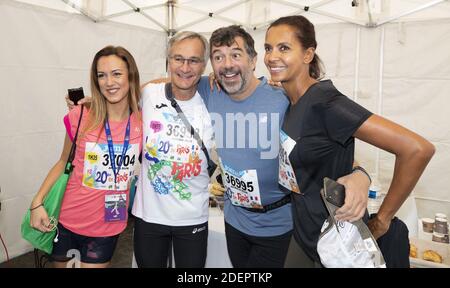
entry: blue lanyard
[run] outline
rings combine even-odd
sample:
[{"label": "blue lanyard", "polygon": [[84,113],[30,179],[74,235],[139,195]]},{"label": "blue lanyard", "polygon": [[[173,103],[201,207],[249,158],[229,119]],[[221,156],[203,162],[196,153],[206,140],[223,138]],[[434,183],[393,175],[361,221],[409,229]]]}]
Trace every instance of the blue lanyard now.
[{"label": "blue lanyard", "polygon": [[117,162],[118,166],[116,171],[116,165],[113,142],[109,123],[107,118],[104,124],[106,137],[107,137],[109,153],[110,158],[111,162],[111,167],[113,171],[114,175],[114,182],[116,185],[117,176],[124,161],[125,155],[129,145],[130,129],[130,116],[129,116],[125,134],[122,152],[120,157]]}]

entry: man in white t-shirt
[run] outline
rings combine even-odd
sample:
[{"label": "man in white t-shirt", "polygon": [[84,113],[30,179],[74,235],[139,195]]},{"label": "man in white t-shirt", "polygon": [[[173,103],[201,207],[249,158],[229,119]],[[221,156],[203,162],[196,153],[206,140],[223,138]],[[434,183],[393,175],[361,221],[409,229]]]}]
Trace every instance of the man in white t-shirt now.
[{"label": "man in white t-shirt", "polygon": [[[136,261],[139,267],[167,267],[170,246],[173,245],[176,268],[204,267],[206,259],[208,231],[208,206],[209,202],[207,160],[205,154],[167,97],[164,84],[149,84],[145,85],[142,92],[143,138],[142,165],[132,212],[136,217],[134,235],[134,250]],[[207,149],[211,150],[213,133],[210,119],[202,99],[197,92],[197,86],[209,58],[207,39],[197,33],[191,32],[180,32],[170,39],[168,46],[168,61],[171,85],[171,93],[191,125],[203,141]]]}]

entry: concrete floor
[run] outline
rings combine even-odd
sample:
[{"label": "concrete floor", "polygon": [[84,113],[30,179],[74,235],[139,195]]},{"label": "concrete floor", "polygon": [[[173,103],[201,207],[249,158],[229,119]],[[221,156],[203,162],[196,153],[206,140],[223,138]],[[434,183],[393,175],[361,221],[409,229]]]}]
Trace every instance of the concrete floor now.
[{"label": "concrete floor", "polygon": [[[115,252],[111,261],[111,268],[131,268],[132,263],[133,247],[133,241],[132,243],[133,235],[134,219],[132,215],[129,219],[127,227],[124,232],[120,235],[117,246]],[[35,268],[35,256],[33,251],[30,252],[12,259],[8,262],[4,262],[0,264],[0,268]],[[47,263],[44,267],[51,267],[51,263]],[[41,251],[38,255],[42,255]]]}]

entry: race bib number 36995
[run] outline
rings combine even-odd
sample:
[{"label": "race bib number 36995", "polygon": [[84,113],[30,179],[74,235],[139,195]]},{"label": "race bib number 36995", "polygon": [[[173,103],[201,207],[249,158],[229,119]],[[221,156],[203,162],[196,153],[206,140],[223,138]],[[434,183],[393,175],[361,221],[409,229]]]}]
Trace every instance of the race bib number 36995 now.
[{"label": "race bib number 36995", "polygon": [[262,208],[261,200],[258,182],[257,171],[253,170],[237,171],[226,165],[222,164],[223,178],[223,182],[226,189],[226,192],[232,204],[236,206],[240,206],[250,208]]}]

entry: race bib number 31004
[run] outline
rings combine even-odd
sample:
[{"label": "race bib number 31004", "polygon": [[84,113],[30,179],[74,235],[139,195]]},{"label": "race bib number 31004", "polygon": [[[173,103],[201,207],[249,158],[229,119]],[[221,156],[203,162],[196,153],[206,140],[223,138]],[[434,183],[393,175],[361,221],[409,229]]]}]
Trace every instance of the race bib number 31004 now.
[{"label": "race bib number 31004", "polygon": [[[110,157],[107,144],[103,144],[88,142],[86,144],[84,161],[83,180],[82,179],[83,186],[100,190],[127,190],[129,179],[134,176],[136,164],[138,163],[139,144],[130,144],[129,145],[123,160],[121,154],[123,148],[123,144],[114,144],[114,151],[115,159],[110,159]],[[120,170],[117,176],[116,183],[114,181],[114,175],[110,161],[114,161],[117,168],[122,161],[122,164]]]}]

